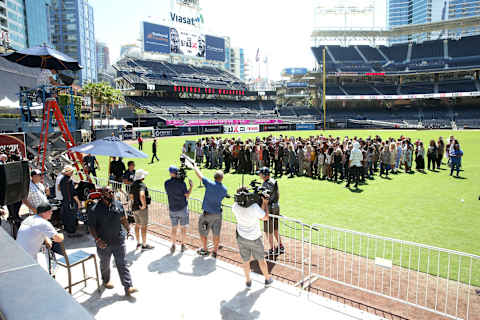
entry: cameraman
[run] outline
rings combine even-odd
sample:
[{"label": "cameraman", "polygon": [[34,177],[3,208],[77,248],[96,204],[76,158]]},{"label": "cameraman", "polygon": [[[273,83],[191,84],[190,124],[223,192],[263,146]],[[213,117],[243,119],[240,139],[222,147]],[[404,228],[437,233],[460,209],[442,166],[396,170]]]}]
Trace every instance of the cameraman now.
[{"label": "cameraman", "polygon": [[[268,205],[269,213],[276,216],[280,216],[279,203],[279,195],[278,184],[274,179],[270,177],[270,168],[264,167],[257,172],[259,176],[263,181],[262,188],[269,191],[269,196],[270,194]],[[268,256],[283,254],[285,250],[279,234],[279,224],[278,217],[269,216],[268,221],[264,221],[264,232],[268,234],[268,238],[270,246],[270,248],[268,252]],[[278,247],[274,247],[273,236],[275,237]]]},{"label": "cameraman", "polygon": [[212,229],[214,248],[211,256],[216,259],[219,244],[220,234],[222,223],[222,201],[227,195],[227,189],[222,183],[224,176],[223,172],[220,170],[216,171],[214,177],[214,181],[212,181],[203,176],[200,170],[194,162],[189,160],[189,164],[193,169],[200,180],[201,180],[205,187],[205,193],[202,205],[203,214],[199,217],[199,231],[203,247],[196,252],[202,256],[206,256],[210,253],[207,250],[207,238],[209,229]]},{"label": "cameraman", "polygon": [[[258,221],[259,220],[267,221],[269,219],[268,214],[268,198],[264,197],[262,199],[262,207],[255,203],[246,208],[241,206],[236,202],[233,204],[232,211],[235,215],[237,222],[236,238],[240,254],[243,261],[243,267],[246,278],[246,285],[247,289],[251,288],[252,282],[250,276],[250,262],[252,257],[257,261],[262,272],[265,278],[265,287],[269,287],[273,281],[268,271],[267,265],[264,259],[264,251],[262,235]],[[244,188],[237,189],[237,194],[243,192],[249,192]]]},{"label": "cameraman", "polygon": [[179,176],[179,169],[173,165],[169,167],[170,179],[166,181],[164,185],[168,198],[170,219],[172,224],[172,232],[171,236],[172,240],[172,246],[170,250],[171,254],[174,254],[176,246],[177,225],[180,224],[181,234],[181,252],[185,251],[185,244],[184,246],[186,232],[186,228],[189,223],[188,200],[193,188],[193,183],[191,179],[189,179],[189,184],[190,188],[188,190],[183,178]]}]

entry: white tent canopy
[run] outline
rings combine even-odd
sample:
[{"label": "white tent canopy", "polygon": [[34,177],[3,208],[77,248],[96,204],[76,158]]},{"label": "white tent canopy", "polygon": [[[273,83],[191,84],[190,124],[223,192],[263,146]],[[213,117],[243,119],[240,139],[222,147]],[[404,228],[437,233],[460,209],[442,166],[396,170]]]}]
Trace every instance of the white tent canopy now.
[{"label": "white tent canopy", "polygon": [[94,125],[97,126],[108,126],[115,127],[132,126],[132,123],[130,123],[126,121],[123,119],[109,119],[111,120],[103,119],[94,119]]}]

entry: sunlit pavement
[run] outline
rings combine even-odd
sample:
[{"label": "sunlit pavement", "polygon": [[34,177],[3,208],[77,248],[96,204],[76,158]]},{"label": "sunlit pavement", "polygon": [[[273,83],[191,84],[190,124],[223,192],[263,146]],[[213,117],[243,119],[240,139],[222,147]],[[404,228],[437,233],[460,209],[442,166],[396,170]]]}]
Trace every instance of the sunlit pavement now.
[{"label": "sunlit pavement", "polygon": [[[209,257],[205,258],[197,256],[195,252],[190,250],[180,254],[179,245],[174,255],[170,255],[170,242],[149,235],[149,242],[155,246],[154,250],[143,252],[135,251],[135,241],[127,240],[127,257],[134,285],[140,291],[133,296],[126,298],[116,270],[112,262],[112,281],[116,288],[110,290],[104,289],[97,291],[95,280],[89,280],[86,288],[81,284],[74,288],[73,297],[81,304],[97,319],[257,319],[299,319],[313,316],[317,319],[380,319],[373,315],[345,305],[311,294],[277,281],[269,288],[264,288],[264,277],[252,273],[253,285],[251,290],[246,290],[243,272],[239,267]],[[95,253],[94,242],[89,235],[74,239],[67,239],[66,246],[69,253],[80,249],[90,253]],[[66,286],[67,278],[65,269],[59,268],[56,278],[60,285]],[[74,268],[73,282],[80,280],[83,268],[79,265]],[[87,275],[95,275],[92,259],[87,264]],[[39,253],[39,263],[45,265],[45,258]]]}]

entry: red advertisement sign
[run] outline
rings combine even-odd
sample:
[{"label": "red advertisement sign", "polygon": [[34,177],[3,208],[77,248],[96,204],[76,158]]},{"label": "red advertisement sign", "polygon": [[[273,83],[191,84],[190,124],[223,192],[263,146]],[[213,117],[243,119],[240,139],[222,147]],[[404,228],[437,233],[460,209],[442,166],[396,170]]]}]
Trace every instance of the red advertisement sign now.
[{"label": "red advertisement sign", "polygon": [[19,151],[23,158],[26,158],[26,154],[25,137],[24,133],[12,133],[8,134],[0,134],[0,153],[6,153],[7,151],[14,152]]}]

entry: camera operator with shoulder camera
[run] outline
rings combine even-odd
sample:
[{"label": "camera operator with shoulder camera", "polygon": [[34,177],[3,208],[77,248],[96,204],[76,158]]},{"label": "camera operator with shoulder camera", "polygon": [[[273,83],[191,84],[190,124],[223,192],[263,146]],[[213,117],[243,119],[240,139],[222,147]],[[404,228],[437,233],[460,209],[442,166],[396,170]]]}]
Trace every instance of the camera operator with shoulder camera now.
[{"label": "camera operator with shoulder camera", "polygon": [[189,166],[191,166],[205,187],[205,193],[202,205],[203,214],[199,217],[199,231],[202,244],[202,248],[197,251],[198,254],[202,256],[206,256],[210,253],[207,250],[207,238],[209,230],[212,229],[213,237],[214,248],[212,252],[212,257],[216,259],[219,244],[221,227],[222,225],[222,201],[227,195],[227,189],[222,183],[224,176],[223,172],[219,170],[215,172],[214,179],[216,181],[211,181],[202,174],[200,170],[190,158],[189,161]]},{"label": "camera operator with shoulder camera", "polygon": [[[268,236],[270,247],[268,252],[268,256],[283,254],[285,250],[279,234],[279,220],[276,216],[280,216],[279,201],[279,196],[278,183],[274,179],[270,177],[270,168],[264,167],[257,172],[259,176],[263,181],[262,188],[268,191],[270,195],[268,204],[269,214],[274,216],[269,216],[268,221],[264,221],[264,231]],[[275,237],[278,247],[275,247],[273,237]]]},{"label": "camera operator with shoulder camera", "polygon": [[235,197],[235,201],[231,210],[235,215],[237,222],[236,237],[241,257],[243,261],[243,267],[246,279],[246,285],[247,289],[251,289],[252,283],[250,276],[250,262],[252,258],[258,262],[261,271],[265,278],[265,287],[268,287],[272,284],[273,280],[268,271],[267,265],[264,259],[264,249],[261,229],[258,220],[268,221],[269,201],[267,195],[262,195],[258,202],[261,202],[261,208],[257,202],[252,203],[247,197],[254,194],[249,194],[247,188],[239,188]]},{"label": "camera operator with shoulder camera", "polygon": [[181,235],[181,252],[185,251],[185,244],[186,228],[189,223],[188,200],[193,188],[193,183],[191,179],[188,179],[189,185],[188,191],[185,181],[185,173],[182,162],[182,169],[179,169],[173,165],[169,167],[170,179],[166,181],[164,185],[168,198],[170,220],[172,224],[172,231],[171,235],[172,241],[172,246],[170,250],[171,254],[174,254],[176,246],[177,227],[180,223]]}]

